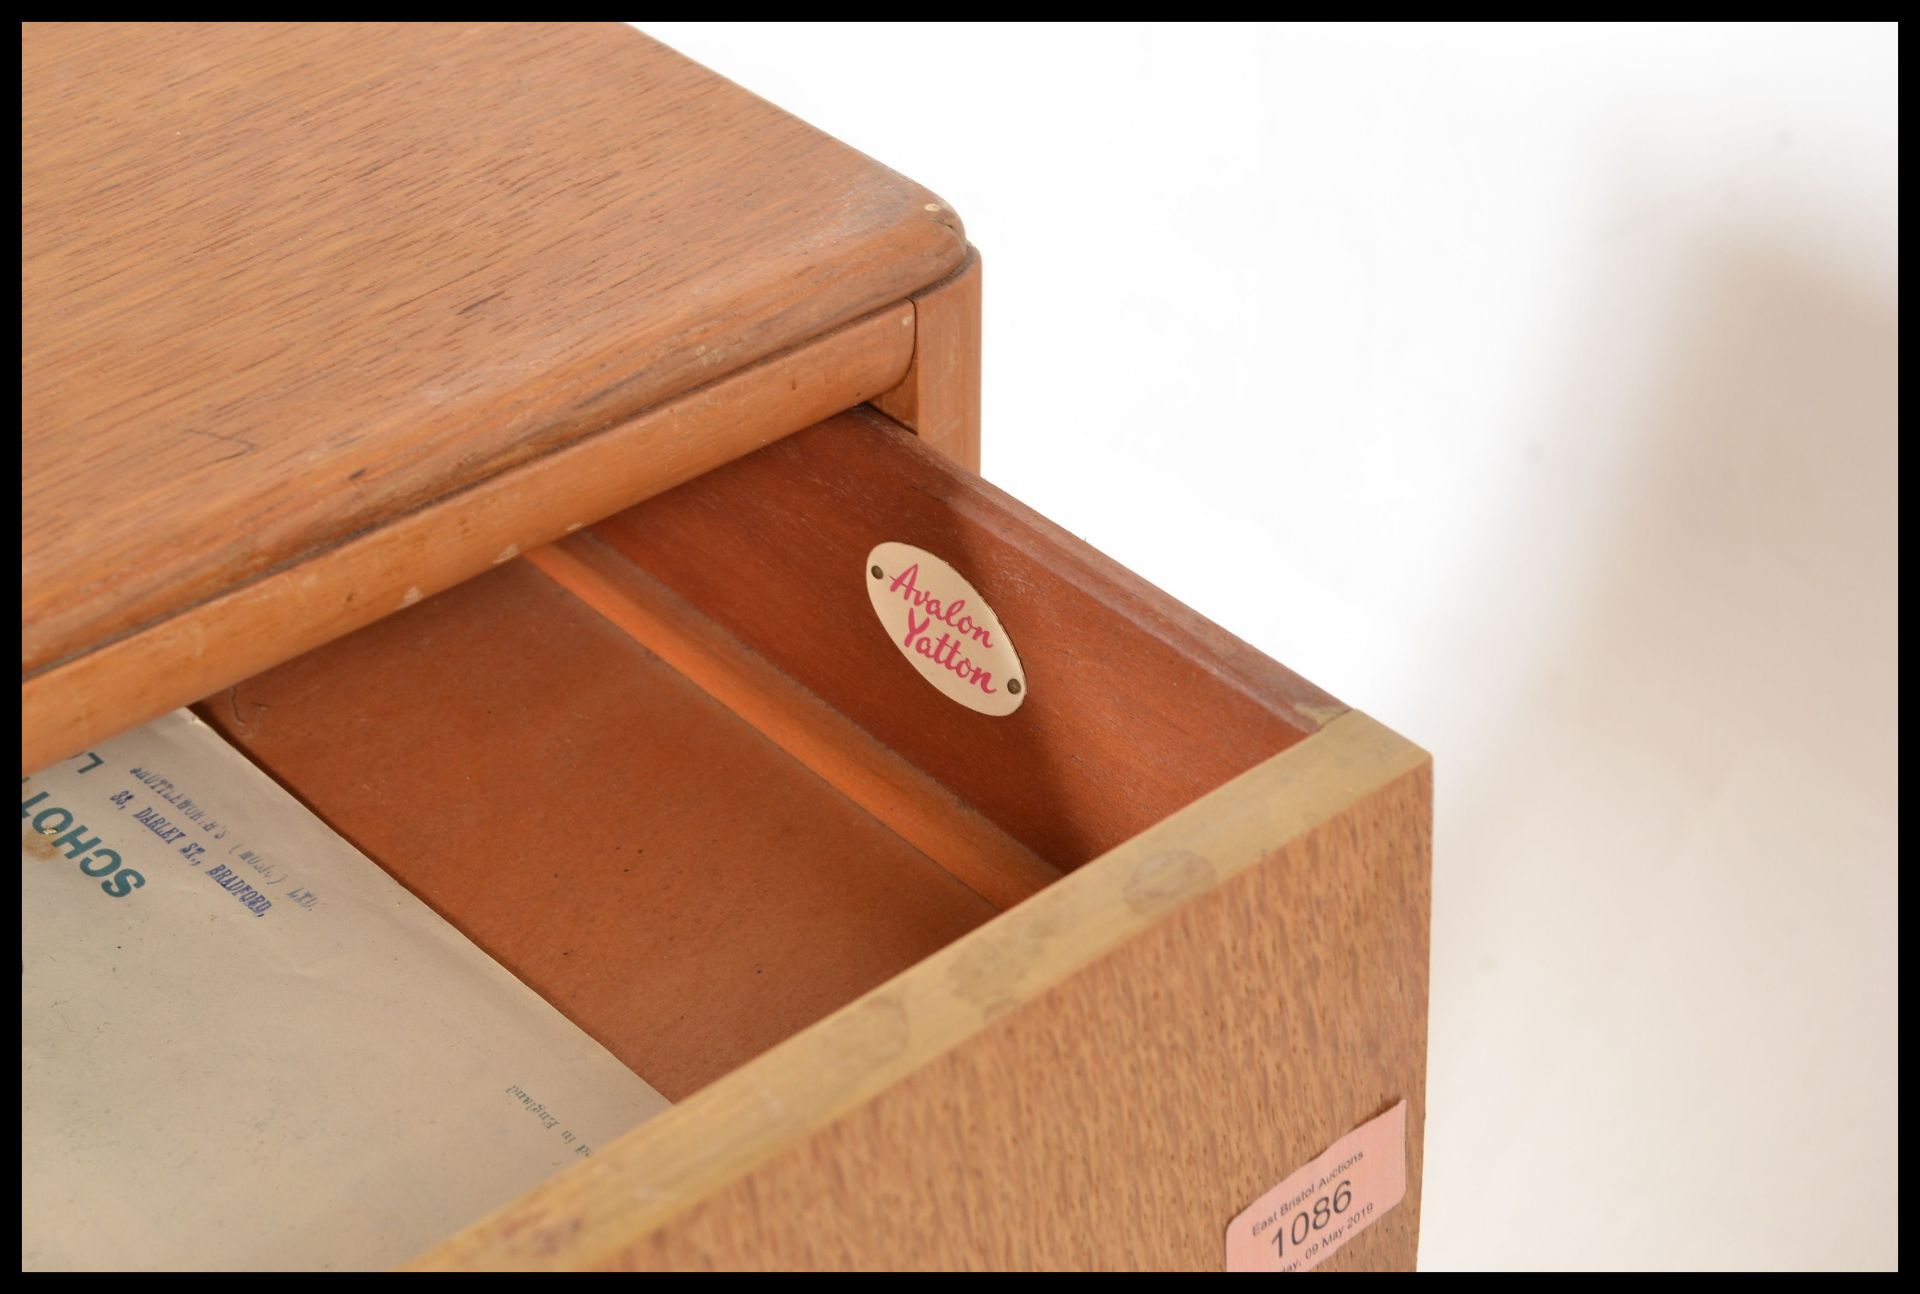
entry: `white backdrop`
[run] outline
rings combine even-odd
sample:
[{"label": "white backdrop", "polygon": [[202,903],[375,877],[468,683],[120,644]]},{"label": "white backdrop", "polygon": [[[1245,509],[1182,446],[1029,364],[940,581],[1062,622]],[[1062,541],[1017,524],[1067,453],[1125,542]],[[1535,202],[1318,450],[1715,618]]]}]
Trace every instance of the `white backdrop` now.
[{"label": "white backdrop", "polygon": [[1896,1262],[1896,35],[1890,27],[1112,27],[639,23],[666,42],[936,190],[959,211],[985,258],[985,475],[1265,651],[1435,752],[1438,802],[1423,1266],[1894,1266]]}]

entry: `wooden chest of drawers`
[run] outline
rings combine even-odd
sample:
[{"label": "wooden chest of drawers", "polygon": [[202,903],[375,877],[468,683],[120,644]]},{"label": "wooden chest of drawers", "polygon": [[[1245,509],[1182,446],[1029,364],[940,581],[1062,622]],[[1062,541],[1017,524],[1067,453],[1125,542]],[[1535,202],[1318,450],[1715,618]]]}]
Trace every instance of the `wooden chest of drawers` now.
[{"label": "wooden chest of drawers", "polygon": [[[1353,1127],[1406,1099],[1408,1196],[1324,1266],[1411,1267],[1416,1250],[1426,1017],[1430,780],[1426,754],[1223,632],[979,479],[980,261],[942,200],[636,33],[615,25],[29,25],[23,65],[23,772],[187,703],[349,839],[677,1104],[608,1149],[422,1255],[419,1267],[1218,1268],[1228,1220]],[[1027,693],[1013,714],[981,715],[930,688],[872,620],[866,555],[900,541],[952,562],[1013,635]],[[479,820],[507,800],[538,811]]]}]

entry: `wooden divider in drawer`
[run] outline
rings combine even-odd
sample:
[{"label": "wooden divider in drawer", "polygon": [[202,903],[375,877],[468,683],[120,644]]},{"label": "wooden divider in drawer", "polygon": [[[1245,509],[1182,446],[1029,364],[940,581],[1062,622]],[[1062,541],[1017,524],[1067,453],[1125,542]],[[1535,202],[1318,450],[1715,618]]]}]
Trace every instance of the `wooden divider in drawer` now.
[{"label": "wooden divider in drawer", "polygon": [[[200,712],[344,835],[679,1105],[421,1260],[439,1266],[1217,1266],[1222,1227],[1242,1206],[1380,1108],[1410,1100],[1409,1200],[1328,1265],[1412,1265],[1424,1057],[1429,784],[1425,754],[1198,616],[864,407],[812,427],[206,701]],[[1017,646],[1025,695],[1013,714],[981,714],[932,688],[875,619],[867,555],[889,541],[925,550],[963,574]]]}]

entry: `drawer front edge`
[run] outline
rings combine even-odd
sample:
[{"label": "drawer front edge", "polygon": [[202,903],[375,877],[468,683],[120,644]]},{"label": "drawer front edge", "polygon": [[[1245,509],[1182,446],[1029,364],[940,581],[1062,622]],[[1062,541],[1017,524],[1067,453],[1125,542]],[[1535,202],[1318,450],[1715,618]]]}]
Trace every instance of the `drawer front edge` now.
[{"label": "drawer front edge", "polygon": [[416,1260],[420,1268],[1218,1268],[1226,1224],[1240,1209],[1350,1129],[1403,1098],[1409,1102],[1408,1197],[1325,1266],[1412,1266],[1417,1236],[1425,1052],[1431,803],[1430,762],[1423,751],[1366,716],[1352,711],[768,1052]]},{"label": "drawer front edge", "polygon": [[899,385],[914,352],[914,307],[904,301],[681,396],[195,606],[22,679],[23,774],[83,751],[93,743],[209,695],[602,518]]}]

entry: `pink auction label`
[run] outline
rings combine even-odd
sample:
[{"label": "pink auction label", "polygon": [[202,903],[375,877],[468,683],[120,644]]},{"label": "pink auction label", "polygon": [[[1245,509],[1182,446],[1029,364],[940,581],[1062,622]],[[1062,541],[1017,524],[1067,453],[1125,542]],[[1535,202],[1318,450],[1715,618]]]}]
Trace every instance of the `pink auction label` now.
[{"label": "pink auction label", "polygon": [[1230,1272],[1299,1272],[1313,1268],[1398,1204],[1406,1192],[1406,1104],[1405,1100],[1343,1137],[1320,1156],[1269,1190],[1233,1219],[1226,1232],[1226,1269]]}]

